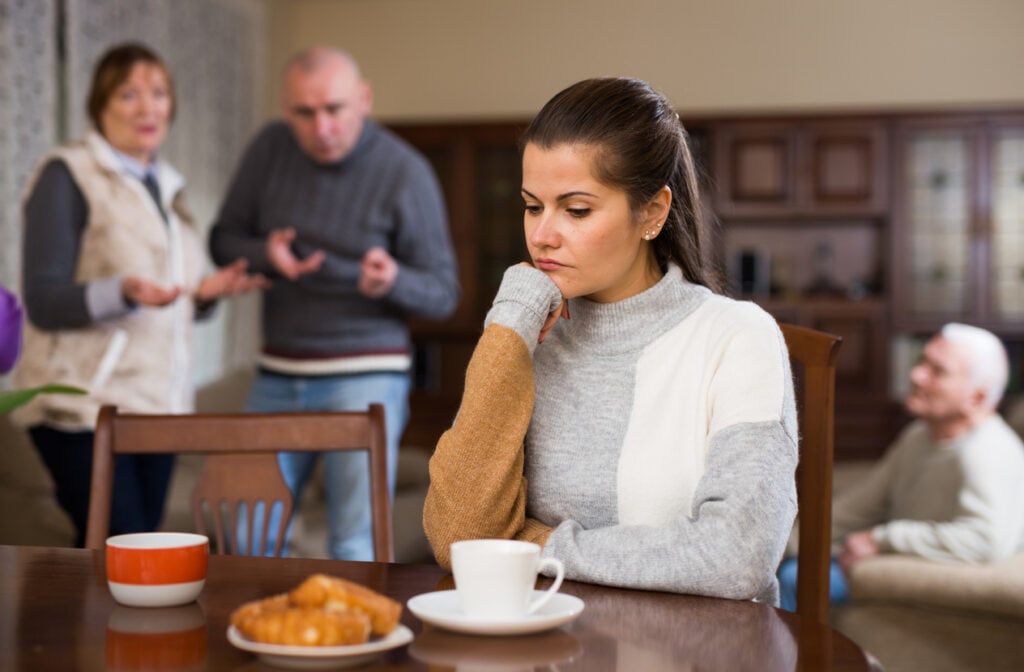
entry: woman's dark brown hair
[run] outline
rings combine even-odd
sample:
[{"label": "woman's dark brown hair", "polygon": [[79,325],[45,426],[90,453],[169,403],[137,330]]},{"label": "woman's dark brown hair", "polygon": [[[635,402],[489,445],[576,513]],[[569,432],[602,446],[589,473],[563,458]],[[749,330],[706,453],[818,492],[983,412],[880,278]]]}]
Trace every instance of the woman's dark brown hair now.
[{"label": "woman's dark brown hair", "polygon": [[567,144],[583,144],[595,149],[593,171],[598,181],[626,192],[634,217],[666,184],[672,192],[672,204],[662,231],[652,242],[656,259],[664,272],[671,261],[677,264],[688,281],[720,291],[720,280],[711,263],[694,162],[688,144],[688,136],[677,114],[667,99],[642,80],[626,78],[595,78],[581,81],[556,94],[533,119],[520,141],[521,152],[529,143],[545,149]]},{"label": "woman's dark brown hair", "polygon": [[101,122],[102,114],[114,92],[129,78],[132,69],[138,63],[148,63],[160,69],[166,77],[171,104],[170,119],[174,119],[175,105],[174,83],[168,68],[161,58],[151,49],[139,43],[125,43],[111,48],[102,56],[95,68],[87,100],[87,113],[96,129],[103,133]]}]

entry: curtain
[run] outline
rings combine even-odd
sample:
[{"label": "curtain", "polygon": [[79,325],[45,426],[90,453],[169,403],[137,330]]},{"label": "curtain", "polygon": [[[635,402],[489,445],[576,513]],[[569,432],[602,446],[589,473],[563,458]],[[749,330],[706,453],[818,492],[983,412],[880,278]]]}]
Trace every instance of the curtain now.
[{"label": "curtain", "polygon": [[[166,61],[176,84],[176,116],[161,154],[185,176],[188,202],[204,239],[245,145],[262,118],[267,8],[264,0],[0,0],[0,255],[0,282],[12,289],[18,287],[20,268],[20,203],[25,184],[35,165],[55,143],[80,137],[89,126],[84,104],[95,64],[106,48],[124,41],[139,41],[154,49]],[[225,371],[249,365],[258,346],[257,330],[252,327],[257,304],[254,296],[221,305],[212,320],[197,329],[194,372],[198,385],[218,378]]]},{"label": "curtain", "polygon": [[56,75],[56,0],[0,0],[0,283],[15,292],[19,286],[20,242],[19,212],[23,186],[38,159],[56,140],[57,98]]}]

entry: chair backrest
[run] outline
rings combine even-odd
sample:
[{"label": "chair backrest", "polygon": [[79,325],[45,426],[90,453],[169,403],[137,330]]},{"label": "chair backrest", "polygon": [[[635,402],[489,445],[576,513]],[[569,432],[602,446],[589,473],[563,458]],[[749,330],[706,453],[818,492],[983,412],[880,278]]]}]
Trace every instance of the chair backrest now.
[{"label": "chair backrest", "polygon": [[[379,561],[393,561],[393,538],[387,475],[384,410],[381,404],[372,404],[367,411],[300,413],[264,413],[158,415],[120,414],[115,406],[105,406],[100,410],[95,435],[90,502],[86,539],[87,548],[102,549],[108,535],[115,454],[204,454],[204,464],[194,490],[191,504],[196,530],[210,536],[214,552],[224,553],[242,549],[263,556],[265,548],[236,549],[239,543],[239,523],[245,525],[247,545],[256,540],[265,546],[272,508],[281,508],[273,553],[280,556],[294,500],[281,474],[275,455],[280,451],[319,451],[360,450],[368,454],[375,558]],[[253,525],[261,518],[263,533],[253,537]]]},{"label": "chair backrest", "polygon": [[780,324],[793,366],[800,437],[797,475],[798,509],[797,614],[828,624],[833,461],[834,445],[835,367],[841,338],[827,333],[789,324]]}]

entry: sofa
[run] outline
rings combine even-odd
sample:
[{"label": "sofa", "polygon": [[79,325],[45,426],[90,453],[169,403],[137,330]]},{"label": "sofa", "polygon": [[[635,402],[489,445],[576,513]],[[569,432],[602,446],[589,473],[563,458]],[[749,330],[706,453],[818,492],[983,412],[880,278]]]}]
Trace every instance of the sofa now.
[{"label": "sofa", "polygon": [[[937,562],[909,556],[883,555],[857,563],[849,578],[850,602],[831,609],[832,625],[872,654],[886,672],[897,672],[927,670],[931,672],[995,672],[1024,670],[1024,556],[1024,551],[1001,562],[984,565]],[[837,463],[835,491],[839,492],[870,465]]]}]

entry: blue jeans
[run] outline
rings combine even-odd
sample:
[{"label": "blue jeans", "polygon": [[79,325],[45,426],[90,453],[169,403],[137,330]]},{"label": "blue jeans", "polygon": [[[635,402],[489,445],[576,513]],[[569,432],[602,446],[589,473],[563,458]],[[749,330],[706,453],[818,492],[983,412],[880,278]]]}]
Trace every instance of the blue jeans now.
[{"label": "blue jeans", "polygon": [[[246,408],[250,412],[284,412],[365,410],[372,402],[384,405],[387,441],[387,471],[389,491],[393,502],[399,443],[408,418],[409,375],[403,372],[383,372],[321,376],[289,376],[261,370],[256,377]],[[327,495],[328,533],[328,554],[335,560],[374,560],[369,481],[368,457],[365,453],[340,451],[327,453],[307,452],[282,452],[277,456],[283,476],[298,504],[301,492],[321,454],[325,459],[325,488]],[[272,553],[280,513],[273,512],[266,547]]]},{"label": "blue jeans", "polygon": [[[796,599],[798,563],[795,557],[784,559],[777,572],[780,588],[780,607],[791,612],[796,612]],[[848,600],[848,588],[845,575],[834,557],[830,566],[830,576],[829,601],[833,604],[845,604]]]}]

